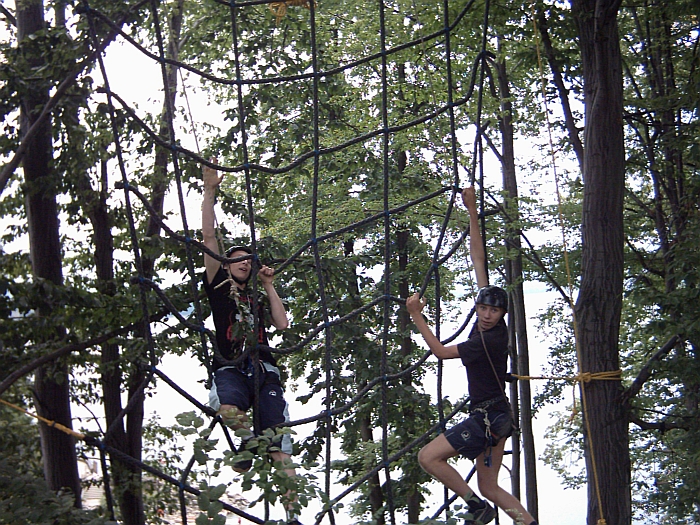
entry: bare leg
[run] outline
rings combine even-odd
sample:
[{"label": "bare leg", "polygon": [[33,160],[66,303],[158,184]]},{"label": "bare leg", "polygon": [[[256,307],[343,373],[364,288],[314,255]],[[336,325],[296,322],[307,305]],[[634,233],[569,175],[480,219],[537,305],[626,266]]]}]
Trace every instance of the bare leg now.
[{"label": "bare leg", "polygon": [[[531,524],[535,520],[525,509],[519,500],[501,488],[498,484],[498,474],[502,462],[505,439],[491,449],[491,466],[487,467],[484,462],[484,453],[476,458],[476,465],[478,486],[482,496],[490,500],[516,520],[520,519],[525,525]],[[458,495],[467,498],[474,493],[458,471],[446,461],[459,453],[452,447],[442,433],[427,445],[421,449],[418,455],[419,463],[424,470]]]},{"label": "bare leg", "polygon": [[[237,407],[233,405],[228,405],[222,404],[218,412],[224,424],[229,428],[235,431],[246,428],[247,432],[242,436],[242,440],[238,449],[238,454],[246,449],[246,444],[249,439],[253,437],[253,433],[250,429],[249,420],[246,414]],[[252,460],[241,460],[231,465],[234,471],[240,473],[246,472],[252,467]]]},{"label": "bare leg", "polygon": [[[218,413],[222,418],[223,422],[231,429],[236,430],[243,428],[249,429],[249,419],[247,415],[237,407],[233,405],[221,405],[220,409]],[[269,453],[274,462],[280,462],[285,466],[290,465],[284,469],[288,476],[292,477],[296,476],[296,472],[292,465],[291,456],[278,450]],[[295,515],[294,507],[297,500],[296,494],[290,489],[283,497],[284,506],[290,515]],[[245,469],[240,470],[245,472]]]},{"label": "bare leg", "polygon": [[491,466],[486,466],[484,462],[484,454],[479,455],[476,459],[476,465],[478,486],[481,494],[506,512],[509,516],[515,520],[519,520],[526,525],[530,524],[535,520],[522,505],[519,500],[498,485],[498,475],[502,461],[505,443],[506,439],[502,439],[498,444],[492,447],[491,452]]},{"label": "bare leg", "polygon": [[[291,489],[286,492],[282,498],[282,501],[288,514],[288,519],[296,518],[297,514],[295,507],[297,506],[297,496],[293,489]],[[284,465],[290,465],[284,469],[288,476],[295,477],[296,473],[295,469],[291,466],[292,464],[291,458],[289,454],[279,451],[270,452],[270,455],[275,462],[280,462]]]},{"label": "bare leg", "polygon": [[448,488],[461,497],[469,497],[473,492],[464,479],[456,469],[448,464],[447,460],[459,454],[447,440],[444,434],[440,434],[432,441],[421,449],[418,454],[418,461],[422,468],[429,474],[442,483]]},{"label": "bare leg", "polygon": [[[292,463],[290,455],[280,451],[269,452],[274,462],[280,461],[284,465],[291,465]],[[291,466],[283,470],[291,477],[296,476],[295,469]]]}]

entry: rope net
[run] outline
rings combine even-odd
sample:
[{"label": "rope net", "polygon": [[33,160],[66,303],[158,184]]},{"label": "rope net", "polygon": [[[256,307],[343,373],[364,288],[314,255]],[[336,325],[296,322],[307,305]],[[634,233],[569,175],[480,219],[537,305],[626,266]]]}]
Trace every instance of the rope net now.
[{"label": "rope net", "polygon": [[[483,189],[482,106],[487,60],[489,2],[445,2],[419,8],[411,3],[370,3],[360,19],[344,12],[326,12],[343,6],[311,2],[211,1],[188,10],[185,3],[165,5],[147,0],[134,6],[133,19],[150,25],[154,42],[144,45],[136,24],[131,32],[86,1],[80,4],[81,18],[89,24],[93,50],[103,49],[105,28],[160,69],[165,106],[159,128],[111,88],[109,64],[97,53],[114,158],[121,178],[114,189],[121,192],[127,222],[133,270],[132,282],[139,290],[145,358],[141,360],[142,377],[123,410],[101,436],[78,433],[77,437],[99,451],[106,476],[107,456],[173,484],[179,490],[183,523],[187,523],[187,493],[200,497],[206,491],[189,484],[194,457],[176,478],[112,446],[113,431],[138,399],[160,379],[210,419],[209,431],[220,430],[235,453],[234,439],[214,411],[171,380],[161,368],[160,339],[184,330],[203,364],[208,367],[213,335],[205,326],[206,308],[201,304],[199,262],[202,252],[229,261],[206,249],[188,223],[188,186],[194,186],[200,165],[212,166],[211,154],[223,158],[219,170],[228,174],[220,207],[243,223],[257,265],[263,257],[274,264],[284,296],[285,280],[313,288],[317,303],[307,305],[309,315],[292,318],[303,329],[268,350],[288,358],[301,371],[306,361],[317,380],[312,394],[324,407],[317,413],[291,421],[286,427],[317,425],[302,447],[312,459],[322,456],[324,508],[316,515],[316,523],[334,523],[338,506],[382,484],[382,517],[394,525],[409,496],[402,493],[395,477],[421,481],[414,453],[464,407],[466,399],[450,405],[443,400],[442,363],[436,365],[437,405],[429,407],[429,395],[414,393],[413,408],[399,401],[407,390],[415,391],[412,378],[425,376],[428,353],[411,349],[408,320],[400,308],[408,294],[407,283],[419,283],[424,294],[431,284],[436,303],[436,331],[440,338],[442,281],[454,276],[442,267],[458,252],[467,232],[454,212],[457,192],[478,178]],[[142,191],[133,151],[125,152],[125,124],[141,132],[159,155],[167,155],[168,187],[176,189],[177,207],[167,218]],[[191,83],[199,78],[224,105],[225,118],[232,123],[228,132],[213,137],[200,153],[196,114],[186,107],[193,133],[188,138],[177,125],[185,112],[178,97],[177,74]],[[380,444],[361,466],[346,463],[345,490],[333,491],[339,473],[333,470],[338,428],[354,424],[381,430]],[[180,256],[178,269],[187,276],[176,299],[171,298],[149,262],[152,257],[142,222],[148,220],[163,233],[170,257]],[[177,5],[210,32],[211,41],[192,43],[186,60],[172,45]],[[333,35],[367,23],[374,41],[356,41],[347,49],[333,48]],[[337,164],[346,164],[345,193],[332,195],[327,173],[338,173]],[[259,517],[224,503],[222,507],[256,524],[269,520],[269,500],[263,497],[266,515]],[[206,52],[223,41],[229,45],[225,55],[207,65]],[[405,419],[424,419],[423,425],[396,427],[397,409]],[[371,333],[356,333],[351,341],[342,327],[371,326]],[[373,367],[351,353],[359,348],[374,355]],[[440,217],[428,227],[412,221],[413,215]],[[469,324],[471,313],[445,341],[454,341]],[[287,198],[307,199],[306,216]],[[173,320],[164,332],[153,324],[165,315]],[[115,514],[108,478],[104,482],[110,514]],[[344,276],[349,288],[338,291],[336,272]],[[448,497],[431,519],[436,519],[454,501]],[[288,215],[283,231],[271,220]],[[362,96],[357,96],[359,78],[364,80]],[[291,103],[290,92],[304,94]],[[266,21],[267,32],[253,29]],[[271,214],[272,195],[279,210]],[[196,140],[195,149],[183,145]]]}]

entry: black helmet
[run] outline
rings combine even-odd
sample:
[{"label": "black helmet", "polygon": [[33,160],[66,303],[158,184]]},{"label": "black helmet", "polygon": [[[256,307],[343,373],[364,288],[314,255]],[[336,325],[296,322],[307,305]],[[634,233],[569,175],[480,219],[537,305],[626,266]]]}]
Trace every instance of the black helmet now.
[{"label": "black helmet", "polygon": [[[225,256],[230,259],[232,254],[237,251],[243,251],[248,254],[252,254],[252,250],[247,246],[232,246],[225,251]],[[246,285],[250,279],[251,274],[250,273],[246,279],[242,280],[232,275],[231,276],[235,282],[242,285]]]},{"label": "black helmet", "polygon": [[252,254],[252,250],[247,246],[232,246],[226,250],[225,255],[228,258],[230,258],[232,253],[236,252],[237,251],[243,251],[249,254]]},{"label": "black helmet", "polygon": [[476,304],[483,304],[501,308],[507,311],[508,301],[507,293],[501,287],[490,285],[480,289],[476,299]]}]

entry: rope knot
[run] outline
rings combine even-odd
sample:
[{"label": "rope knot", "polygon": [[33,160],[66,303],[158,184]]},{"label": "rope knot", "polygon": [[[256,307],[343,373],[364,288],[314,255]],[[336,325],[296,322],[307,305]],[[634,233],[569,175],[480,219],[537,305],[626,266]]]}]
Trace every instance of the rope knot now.
[{"label": "rope knot", "polygon": [[[275,15],[277,25],[281,20],[285,16],[287,12],[287,8],[291,6],[304,7],[310,10],[310,4],[309,0],[284,0],[286,1],[273,2],[269,4],[269,8],[271,12]],[[315,7],[315,1],[314,4]]]},{"label": "rope knot", "polygon": [[588,383],[589,382],[593,379],[593,374],[589,372],[584,372],[582,373],[577,374],[579,375],[574,376],[574,380],[580,382]]}]

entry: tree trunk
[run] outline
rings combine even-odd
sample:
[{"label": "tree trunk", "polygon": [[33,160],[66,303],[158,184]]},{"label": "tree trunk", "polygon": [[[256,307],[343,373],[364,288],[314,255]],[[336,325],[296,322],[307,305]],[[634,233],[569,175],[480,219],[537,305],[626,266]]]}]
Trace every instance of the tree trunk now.
[{"label": "tree trunk", "polygon": [[[400,229],[397,233],[397,249],[399,261],[399,275],[403,276],[399,282],[399,297],[405,300],[410,294],[407,276],[408,258],[408,241],[411,233],[406,229]],[[413,348],[410,327],[410,318],[406,308],[400,308],[397,314],[399,327],[399,333],[403,334],[401,340],[401,354],[405,359],[412,354]],[[419,523],[421,499],[417,482],[407,491],[407,515],[409,524]],[[415,411],[407,407],[403,414],[404,421],[411,422],[416,420]],[[398,167],[401,173],[406,167],[406,155],[402,151],[399,155]],[[405,379],[406,387],[410,388],[412,380],[410,376]]]},{"label": "tree trunk", "polygon": [[[512,119],[512,108],[507,69],[504,61],[498,61],[497,66],[502,115],[499,123],[502,139],[502,150],[501,159],[503,174],[503,184],[507,198],[505,202],[507,230],[505,241],[507,254],[506,261],[506,279],[511,288],[510,297],[509,328],[514,330],[517,353],[516,367],[518,375],[529,375],[529,352],[523,284],[523,267],[519,226],[518,190],[516,176]],[[529,381],[519,381],[520,414],[519,424],[522,434],[525,475],[526,507],[535,519],[538,519],[538,503],[535,444],[532,423],[532,395]],[[513,444],[514,459],[513,464],[513,472],[519,471],[519,455],[515,454],[519,446],[518,438],[514,435]],[[518,485],[514,494],[519,494],[519,475],[516,479]]]},{"label": "tree trunk", "polygon": [[[58,286],[63,285],[61,247],[56,189],[58,182],[51,171],[52,157],[52,124],[47,120],[31,142],[23,159],[25,202],[29,234],[31,263],[34,277],[47,280]],[[61,489],[70,489],[75,496],[75,507],[81,507],[81,489],[74,438],[41,422],[39,427],[45,478],[50,489],[57,491]],[[69,374],[67,364],[61,361],[38,369],[35,375],[34,397],[38,414],[42,417],[72,428],[72,422],[69,393]],[[44,64],[40,53],[32,53],[32,41],[29,37],[45,29],[43,0],[25,0],[17,3],[17,25],[19,46],[28,62],[35,68]],[[39,79],[27,81],[27,90],[22,96],[20,118],[21,134],[25,135],[49,97],[48,84]],[[37,313],[42,316],[49,318],[53,312],[46,306]],[[64,330],[58,326],[56,335],[60,337]]]},{"label": "tree trunk", "polygon": [[[382,511],[384,504],[379,474],[375,474],[368,480],[369,494],[369,499],[371,515],[378,525],[382,525],[386,522]],[[367,443],[374,441],[371,419],[367,416],[362,418],[360,422],[360,437],[362,441]],[[348,281],[348,291],[351,297],[358,298],[353,306],[353,309],[361,306],[361,302],[359,301],[360,293],[356,278]],[[343,248],[345,257],[350,257],[354,252],[354,240],[344,240]]]},{"label": "tree trunk", "polygon": [[[599,372],[620,370],[618,344],[622,300],[623,270],[623,201],[625,182],[621,61],[617,23],[618,2],[609,0],[571,0],[572,10],[578,27],[584,79],[585,124],[584,139],[584,192],[582,216],[582,273],[580,290],[575,310],[577,322],[581,372]],[[609,525],[629,525],[631,520],[630,463],[628,440],[628,411],[620,399],[622,388],[618,381],[594,381],[580,384],[584,401],[584,440],[589,492],[587,524],[594,525],[603,517]]]},{"label": "tree trunk", "polygon": [[[112,297],[116,292],[114,281],[114,249],[112,232],[113,222],[107,202],[109,186],[108,182],[107,165],[104,160],[101,164],[101,176],[98,191],[93,191],[86,171],[80,182],[83,212],[90,220],[93,231],[92,240],[94,248],[94,258],[97,280],[97,286],[101,293]],[[123,419],[116,420],[123,408],[121,400],[123,376],[120,364],[120,346],[110,341],[102,345],[101,356],[100,376],[105,417],[109,439],[107,443],[124,453],[129,453]],[[125,494],[129,479],[129,468],[113,457],[110,464],[111,481],[125,525],[134,523],[134,515],[138,521],[138,513],[129,510],[133,498]]]},{"label": "tree trunk", "polygon": [[[146,377],[145,371],[135,362],[128,377],[128,399],[136,398],[126,418],[126,428],[125,443],[127,454],[138,460],[142,460],[142,438],[144,411],[144,391],[140,387]],[[121,512],[126,525],[139,525],[145,522],[142,488],[142,474],[140,470],[129,470],[129,481],[121,495]],[[163,216],[165,195],[170,182],[167,171],[170,150],[156,146],[156,154],[154,170],[154,179],[151,189],[150,203],[161,220]],[[178,66],[166,65],[166,73],[169,99],[164,99],[160,122],[159,134],[161,138],[167,141],[171,140],[168,108],[174,107],[178,84]],[[184,0],[178,0],[177,7],[168,21],[170,30],[166,53],[168,59],[178,60]],[[150,238],[159,236],[162,229],[156,217],[150,216],[146,226],[145,237]],[[143,269],[146,278],[152,278],[155,272],[156,256],[143,258]]]},{"label": "tree trunk", "polygon": [[[157,213],[158,217],[149,216],[145,234],[147,238],[160,235],[161,229],[159,219],[162,220],[163,216],[165,195],[170,182],[167,169],[171,151],[160,146],[156,146],[154,173],[154,180],[151,190],[150,204]],[[178,75],[179,67],[169,64],[165,66],[168,88],[166,92],[170,99],[164,99],[160,117],[159,132],[160,138],[167,142],[171,141],[170,130],[169,109],[174,108],[178,84]],[[179,44],[181,31],[184,0],[178,0],[178,5],[169,21],[170,35],[166,53],[167,58],[178,61],[179,57]],[[153,276],[155,259],[144,257],[144,271],[147,277]]]}]

